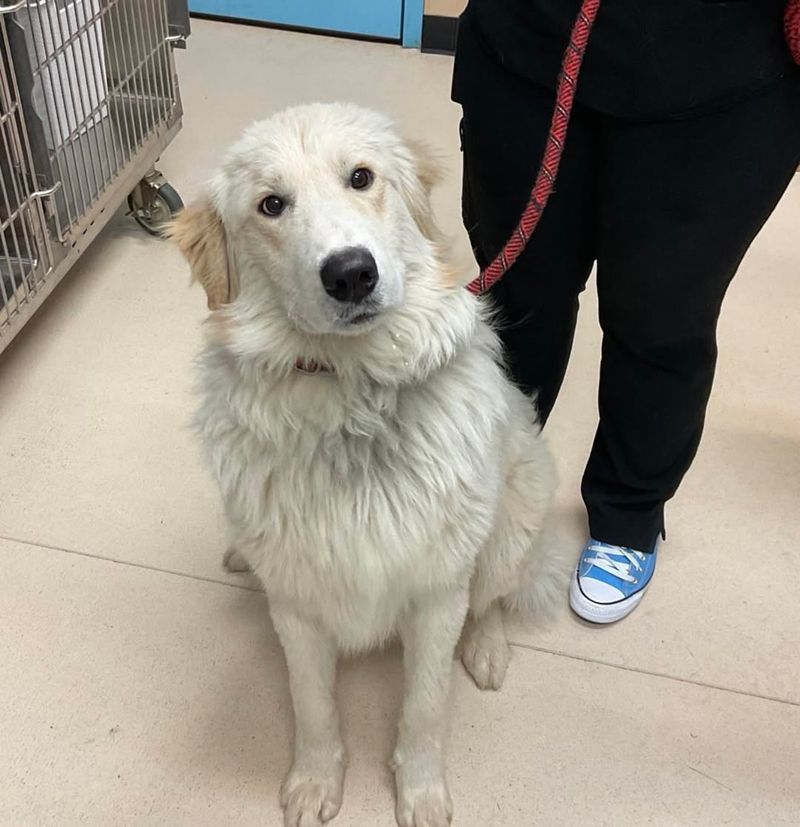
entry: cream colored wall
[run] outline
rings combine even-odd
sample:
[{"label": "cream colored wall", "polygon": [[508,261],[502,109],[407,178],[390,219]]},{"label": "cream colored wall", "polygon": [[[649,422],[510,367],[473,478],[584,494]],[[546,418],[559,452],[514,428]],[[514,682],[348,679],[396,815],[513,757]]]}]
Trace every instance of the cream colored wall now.
[{"label": "cream colored wall", "polygon": [[425,0],[424,5],[424,14],[448,17],[458,17],[466,6],[466,0]]}]

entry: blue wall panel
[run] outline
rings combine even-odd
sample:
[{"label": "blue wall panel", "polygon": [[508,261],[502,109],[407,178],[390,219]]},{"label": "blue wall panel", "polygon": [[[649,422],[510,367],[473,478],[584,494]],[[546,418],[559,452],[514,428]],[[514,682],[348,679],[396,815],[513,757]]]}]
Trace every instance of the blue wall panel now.
[{"label": "blue wall panel", "polygon": [[[316,29],[378,37],[396,40],[407,40],[403,36],[403,0],[189,0],[190,11],[194,12],[302,28]],[[411,0],[413,6],[416,0]]]}]

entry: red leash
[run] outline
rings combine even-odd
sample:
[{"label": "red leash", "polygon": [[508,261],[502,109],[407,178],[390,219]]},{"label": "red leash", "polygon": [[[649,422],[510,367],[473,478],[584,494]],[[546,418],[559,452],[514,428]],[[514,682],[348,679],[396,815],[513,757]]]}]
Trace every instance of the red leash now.
[{"label": "red leash", "polygon": [[800,0],[789,0],[786,8],[784,20],[784,28],[786,39],[795,62],[800,65]]},{"label": "red leash", "polygon": [[[572,29],[568,46],[563,57],[556,93],[556,101],[542,161],[527,205],[514,231],[497,257],[466,288],[474,294],[484,294],[509,270],[523,252],[543,213],[554,186],[561,159],[566,138],[578,80],[587,45],[602,0],[583,0],[581,7]],[[800,63],[800,0],[788,0],[784,20],[786,39],[795,62]]]},{"label": "red leash", "polygon": [[553,190],[564,147],[580,71],[588,41],[602,0],[583,0],[581,7],[572,29],[568,46],[563,57],[556,92],[556,101],[542,161],[527,205],[514,231],[499,254],[466,288],[474,294],[482,294],[491,288],[510,268],[522,253],[538,223]]}]

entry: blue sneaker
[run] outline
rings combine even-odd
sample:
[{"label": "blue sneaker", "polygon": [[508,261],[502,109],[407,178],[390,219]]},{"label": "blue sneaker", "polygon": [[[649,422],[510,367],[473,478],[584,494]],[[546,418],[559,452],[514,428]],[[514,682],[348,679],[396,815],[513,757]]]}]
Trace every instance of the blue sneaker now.
[{"label": "blue sneaker", "polygon": [[596,623],[610,623],[621,619],[626,616],[639,604],[654,574],[656,563],[656,549],[651,553],[645,553],[629,548],[621,547],[590,539],[584,547],[570,586],[570,604],[573,611],[585,620]]}]

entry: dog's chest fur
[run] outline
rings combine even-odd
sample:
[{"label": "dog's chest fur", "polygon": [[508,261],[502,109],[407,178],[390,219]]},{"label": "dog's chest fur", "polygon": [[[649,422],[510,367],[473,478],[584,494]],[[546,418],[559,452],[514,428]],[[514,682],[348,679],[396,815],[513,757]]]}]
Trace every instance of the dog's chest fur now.
[{"label": "dog's chest fur", "polygon": [[473,346],[422,382],[386,388],[366,380],[346,382],[333,375],[275,377],[245,369],[222,351],[209,347],[202,362],[203,401],[197,422],[221,488],[237,546],[260,577],[268,593],[300,602],[338,633],[343,645],[360,649],[391,633],[398,615],[414,596],[435,586],[470,577],[477,553],[490,531],[504,472],[506,400],[501,373],[488,350]]}]

